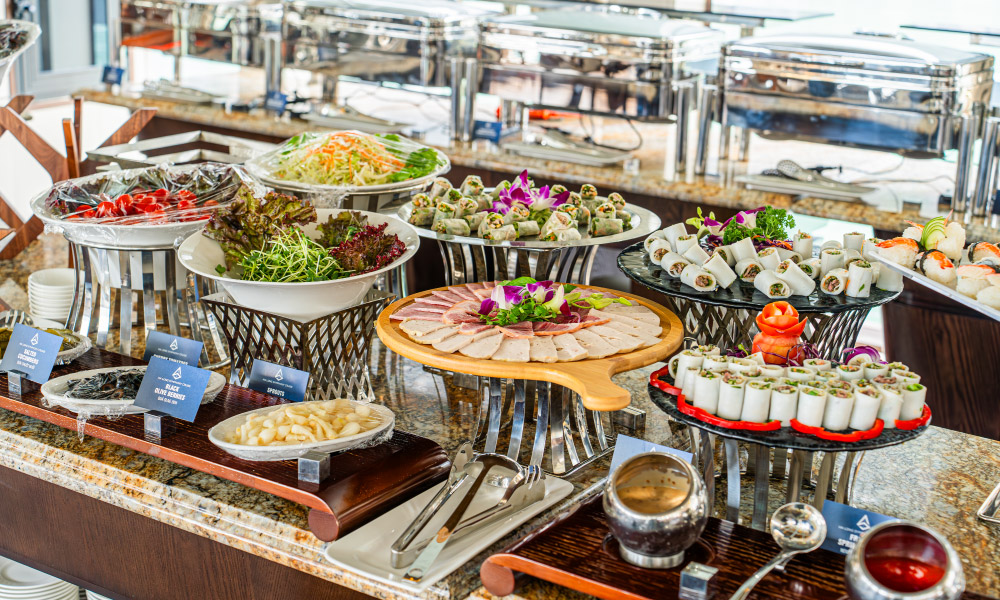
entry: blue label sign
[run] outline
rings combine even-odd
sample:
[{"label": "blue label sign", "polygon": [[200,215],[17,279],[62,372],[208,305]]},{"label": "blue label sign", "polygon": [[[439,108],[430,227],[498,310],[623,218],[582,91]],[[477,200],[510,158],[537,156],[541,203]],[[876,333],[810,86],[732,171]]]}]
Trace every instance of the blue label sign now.
[{"label": "blue label sign", "polygon": [[154,355],[150,361],[136,397],[135,406],[168,414],[184,421],[193,422],[200,407],[210,376],[209,371],[168,360]]},{"label": "blue label sign", "polygon": [[279,113],[284,113],[287,103],[287,95],[277,91],[271,91],[266,96],[264,105],[266,109]]},{"label": "blue label sign", "polygon": [[691,453],[685,452],[662,445],[620,434],[617,437],[611,464],[609,469],[609,473],[615,471],[613,470],[628,459],[636,455],[648,452],[660,452],[675,455],[690,463],[693,457]]},{"label": "blue label sign", "polygon": [[498,144],[501,138],[502,124],[498,121],[487,121],[475,120],[473,130],[473,139],[483,139],[491,141]]},{"label": "blue label sign", "polygon": [[102,76],[102,82],[111,85],[120,85],[124,74],[124,69],[110,65],[106,65],[103,69]]},{"label": "blue label sign", "polygon": [[828,500],[824,502],[822,512],[827,524],[827,537],[821,548],[847,556],[863,535],[874,526],[895,519],[891,517],[838,503]]},{"label": "blue label sign", "polygon": [[200,358],[203,342],[188,339],[172,335],[159,331],[151,331],[148,336],[143,360],[149,361],[151,357],[156,356],[191,366],[197,366]]},{"label": "blue label sign", "polygon": [[308,372],[299,370],[258,359],[254,359],[252,366],[248,388],[258,392],[299,403],[304,399],[310,376]]},{"label": "blue label sign", "polygon": [[15,324],[0,365],[0,369],[7,372],[14,371],[22,373],[31,381],[41,384],[47,382],[63,342],[62,337],[21,324]]}]

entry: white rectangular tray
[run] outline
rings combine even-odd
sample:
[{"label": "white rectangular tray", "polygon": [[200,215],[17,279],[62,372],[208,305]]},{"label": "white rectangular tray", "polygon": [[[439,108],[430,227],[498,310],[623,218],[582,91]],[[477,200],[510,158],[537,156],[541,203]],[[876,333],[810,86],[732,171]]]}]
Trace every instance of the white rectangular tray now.
[{"label": "white rectangular tray", "polygon": [[898,272],[907,278],[921,285],[931,289],[957,302],[975,310],[1000,322],[1000,311],[987,306],[973,298],[968,297],[945,285],[935,281],[915,271],[889,261],[880,256],[874,257],[886,267]]}]

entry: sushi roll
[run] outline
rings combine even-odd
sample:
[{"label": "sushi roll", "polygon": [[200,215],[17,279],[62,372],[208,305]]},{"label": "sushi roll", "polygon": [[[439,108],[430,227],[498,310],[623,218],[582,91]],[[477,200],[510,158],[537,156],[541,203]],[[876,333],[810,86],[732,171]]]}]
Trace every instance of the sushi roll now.
[{"label": "sushi roll", "polygon": [[957,282],[956,291],[970,297],[975,298],[980,291],[990,285],[988,278],[998,272],[991,266],[983,264],[965,264],[956,268]]},{"label": "sushi roll", "polygon": [[848,428],[855,399],[855,392],[835,388],[827,391],[827,397],[822,422],[822,427],[831,431],[840,431]]},{"label": "sushi roll", "polygon": [[776,270],[781,261],[777,248],[771,247],[763,248],[758,254],[758,259],[765,270],[772,271]]},{"label": "sushi roll", "polygon": [[727,288],[735,281],[737,277],[735,273],[721,256],[716,254],[704,264],[704,268],[714,276],[720,287]]},{"label": "sushi roll", "polygon": [[882,393],[882,398],[877,418],[883,420],[883,427],[886,429],[892,429],[896,428],[895,421],[900,418],[903,401],[902,390],[900,386],[894,384],[882,386],[880,390]]},{"label": "sushi roll", "polygon": [[466,196],[473,197],[479,196],[484,191],[484,186],[480,176],[474,175],[469,175],[464,180],[460,188],[461,193]]},{"label": "sushi roll", "polygon": [[980,290],[976,295],[976,299],[980,302],[992,308],[1000,310],[1000,286],[996,285],[991,285]]},{"label": "sushi roll", "polygon": [[448,191],[452,189],[451,183],[445,177],[439,177],[433,180],[428,196],[432,199],[439,199],[444,197]]},{"label": "sushi roll", "polygon": [[780,378],[785,375],[785,368],[779,365],[766,364],[759,367],[765,377],[771,377]]},{"label": "sushi roll", "polygon": [[670,244],[664,239],[660,238],[652,241],[647,248],[648,257],[650,261],[656,264],[660,264],[665,255],[671,252]]},{"label": "sushi roll", "polygon": [[702,409],[711,414],[716,414],[718,410],[719,395],[720,391],[721,377],[717,374],[711,371],[703,369],[698,373],[694,388],[694,395],[691,400],[693,405],[697,408]]},{"label": "sushi roll", "polygon": [[706,355],[702,364],[703,369],[714,371],[724,371],[728,369],[728,364],[729,360],[727,356],[713,355]]},{"label": "sushi roll", "polygon": [[821,262],[819,258],[808,258],[799,263],[799,268],[813,279],[818,280],[821,274]]},{"label": "sushi roll", "polygon": [[787,370],[787,374],[788,378],[797,381],[810,381],[815,379],[816,370],[812,369],[811,367],[789,367]]},{"label": "sushi roll", "polygon": [[888,375],[890,372],[888,368],[885,364],[872,362],[873,363],[867,363],[863,366],[864,374],[864,378],[872,380],[879,376]]},{"label": "sushi roll", "polygon": [[734,259],[738,264],[738,262],[750,259],[757,259],[758,256],[752,241],[750,238],[745,238],[730,245],[731,251]]},{"label": "sushi roll", "polygon": [[770,409],[770,398],[772,390],[772,384],[766,381],[760,380],[747,382],[745,389],[742,408],[740,416],[740,420],[752,422],[762,423],[767,421]]},{"label": "sushi roll", "polygon": [[803,424],[812,427],[825,427],[825,413],[829,399],[835,391],[830,391],[814,388],[804,387],[799,389],[799,393],[796,414],[796,419]]},{"label": "sushi roll", "polygon": [[918,383],[909,384],[902,387],[902,391],[903,401],[900,413],[900,420],[911,420],[919,418],[922,415],[926,397],[926,387]]},{"label": "sushi roll", "polygon": [[848,297],[863,298],[869,297],[873,281],[872,266],[866,261],[860,260],[851,264],[848,270],[848,281],[845,293]]},{"label": "sushi roll", "polygon": [[770,403],[769,420],[779,420],[784,427],[790,426],[791,419],[796,418],[799,394],[799,390],[795,387],[787,385],[777,385],[772,390]]},{"label": "sushi roll", "polygon": [[666,240],[664,233],[661,231],[655,231],[644,239],[644,248],[648,253],[650,250],[650,245],[656,240],[662,240],[667,243],[667,246],[670,247],[668,242]]},{"label": "sushi roll", "polygon": [[709,260],[709,254],[700,246],[696,244],[680,254],[693,263],[703,267]]},{"label": "sushi roll", "polygon": [[691,287],[700,292],[705,292],[714,291],[717,287],[717,282],[714,276],[700,266],[695,264],[689,264],[682,272],[680,278],[681,282]]},{"label": "sushi roll", "polygon": [[675,278],[679,278],[686,267],[691,264],[687,259],[674,252],[666,252],[663,256],[659,264],[662,269],[670,276]]},{"label": "sushi roll", "polygon": [[820,248],[821,252],[827,249],[843,249],[843,245],[839,241],[835,240],[830,240],[823,242]]},{"label": "sushi roll", "polygon": [[945,227],[945,237],[937,242],[935,249],[942,251],[947,257],[953,261],[957,261],[961,258],[966,238],[966,232],[963,226],[956,222],[950,222]]},{"label": "sushi roll", "polygon": [[741,281],[747,283],[753,283],[758,274],[759,274],[763,271],[763,267],[757,260],[752,258],[743,260],[737,263],[735,267],[735,272]]},{"label": "sushi roll", "polygon": [[832,367],[832,363],[828,360],[816,358],[808,359],[803,361],[803,366],[809,368],[814,369],[816,372],[830,370]]},{"label": "sushi roll", "polygon": [[698,240],[697,235],[689,234],[676,237],[676,243],[672,245],[675,248],[676,252],[682,255],[690,248],[698,245]]},{"label": "sushi roll", "polygon": [[813,292],[816,287],[816,282],[807,274],[791,259],[786,259],[779,264],[776,270],[777,275],[790,286],[793,295],[798,295],[807,296]]},{"label": "sushi roll", "polygon": [[712,250],[713,251],[709,254],[713,257],[717,255],[721,257],[726,263],[729,267],[733,267],[736,263],[729,246],[719,246]]},{"label": "sushi roll", "polygon": [[684,223],[676,223],[662,230],[666,239],[670,242],[671,247],[676,248],[677,238],[687,235],[686,227]]},{"label": "sushi roll", "polygon": [[874,426],[883,398],[881,391],[874,387],[856,389],[855,394],[854,402],[849,423],[849,427],[856,430],[866,431],[870,429]]},{"label": "sushi roll", "polygon": [[825,277],[826,274],[836,269],[843,269],[845,262],[844,252],[838,248],[826,248],[821,251],[820,258],[820,269],[821,275]]},{"label": "sushi roll", "polygon": [[842,380],[852,382],[860,380],[864,377],[864,369],[862,365],[841,364],[834,369]]},{"label": "sushi roll", "polygon": [[721,376],[721,380],[717,412],[716,414],[720,417],[731,420],[739,420],[741,416],[745,391],[747,380],[738,374],[726,373]]},{"label": "sushi roll", "polygon": [[932,280],[947,285],[951,284],[956,278],[956,270],[955,266],[952,262],[944,253],[939,250],[929,250],[918,255],[914,264],[914,268],[917,272],[926,276]]},{"label": "sushi roll", "polygon": [[765,270],[755,277],[753,281],[755,288],[769,298],[772,299],[788,298],[791,294],[791,289],[789,285],[778,277],[774,272]]},{"label": "sushi roll", "polygon": [[862,250],[865,238],[864,234],[859,232],[852,232],[850,233],[844,234],[843,239],[844,240],[843,245],[844,249],[850,249],[858,251],[860,253]]},{"label": "sushi roll", "polygon": [[810,234],[800,231],[795,236],[793,240],[793,250],[805,259],[810,259],[813,255],[813,238]]},{"label": "sushi roll", "polygon": [[842,268],[838,268],[830,271],[823,276],[820,285],[820,289],[823,293],[831,295],[837,295],[843,293],[847,285],[848,277],[848,271]]},{"label": "sushi roll", "polygon": [[905,237],[898,237],[883,242],[878,245],[878,251],[882,258],[903,266],[909,269],[913,269],[913,263],[917,258],[920,248],[915,241]]},{"label": "sushi roll", "polygon": [[1000,248],[995,244],[987,242],[978,242],[972,244],[966,249],[965,256],[965,263],[982,263],[1000,267]]}]

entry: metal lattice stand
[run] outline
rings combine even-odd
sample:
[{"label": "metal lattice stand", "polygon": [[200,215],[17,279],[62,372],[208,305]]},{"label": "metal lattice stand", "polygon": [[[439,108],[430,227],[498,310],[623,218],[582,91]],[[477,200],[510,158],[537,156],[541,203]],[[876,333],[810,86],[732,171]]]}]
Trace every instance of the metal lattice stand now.
[{"label": "metal lattice stand", "polygon": [[228,364],[228,354],[213,317],[198,303],[198,298],[214,289],[214,283],[190,273],[180,265],[174,248],[136,248],[104,247],[70,243],[78,271],[76,291],[67,326],[82,335],[94,335],[98,347],[129,355],[142,349],[133,345],[133,328],[140,325],[144,332],[143,344],[150,331],[160,330],[204,342],[201,361],[205,368],[212,369]]},{"label": "metal lattice stand", "polygon": [[361,304],[306,322],[248,308],[237,304],[225,293],[218,293],[201,299],[215,315],[226,338],[232,357],[230,383],[244,386],[248,383],[253,362],[257,358],[309,372],[311,376],[306,399],[319,400],[342,397],[371,401],[374,397],[370,381],[368,360],[374,325],[379,314],[394,296],[378,290],[371,290]]}]

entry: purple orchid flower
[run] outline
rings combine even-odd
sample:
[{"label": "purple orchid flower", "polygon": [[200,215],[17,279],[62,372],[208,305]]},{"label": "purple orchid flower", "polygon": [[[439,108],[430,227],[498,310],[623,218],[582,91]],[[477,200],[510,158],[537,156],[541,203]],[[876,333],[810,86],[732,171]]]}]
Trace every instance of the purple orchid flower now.
[{"label": "purple orchid flower", "polygon": [[507,310],[519,303],[524,298],[525,292],[525,288],[521,286],[496,286],[491,294],[491,299],[496,302],[496,305],[499,310]]},{"label": "purple orchid flower", "polygon": [[528,177],[527,170],[520,173],[509,188],[500,191],[498,200],[494,201],[492,207],[493,211],[505,215],[515,203],[520,203],[534,211],[540,211],[556,207],[568,201],[570,194],[568,190],[555,196],[550,196],[550,186],[544,186],[539,189],[532,189]]},{"label": "purple orchid flower", "polygon": [[526,293],[537,303],[543,303],[551,299],[554,294],[554,291],[550,289],[552,285],[552,281],[540,281],[542,282],[530,283],[525,286]]},{"label": "purple orchid flower", "polygon": [[497,303],[491,298],[487,298],[482,301],[478,314],[485,316],[492,314],[497,307]]},{"label": "purple orchid flower", "polygon": [[724,225],[727,225],[734,220],[738,223],[746,226],[749,228],[755,227],[756,213],[763,211],[766,207],[760,207],[755,209],[742,211],[738,213],[733,217],[725,221]]}]

